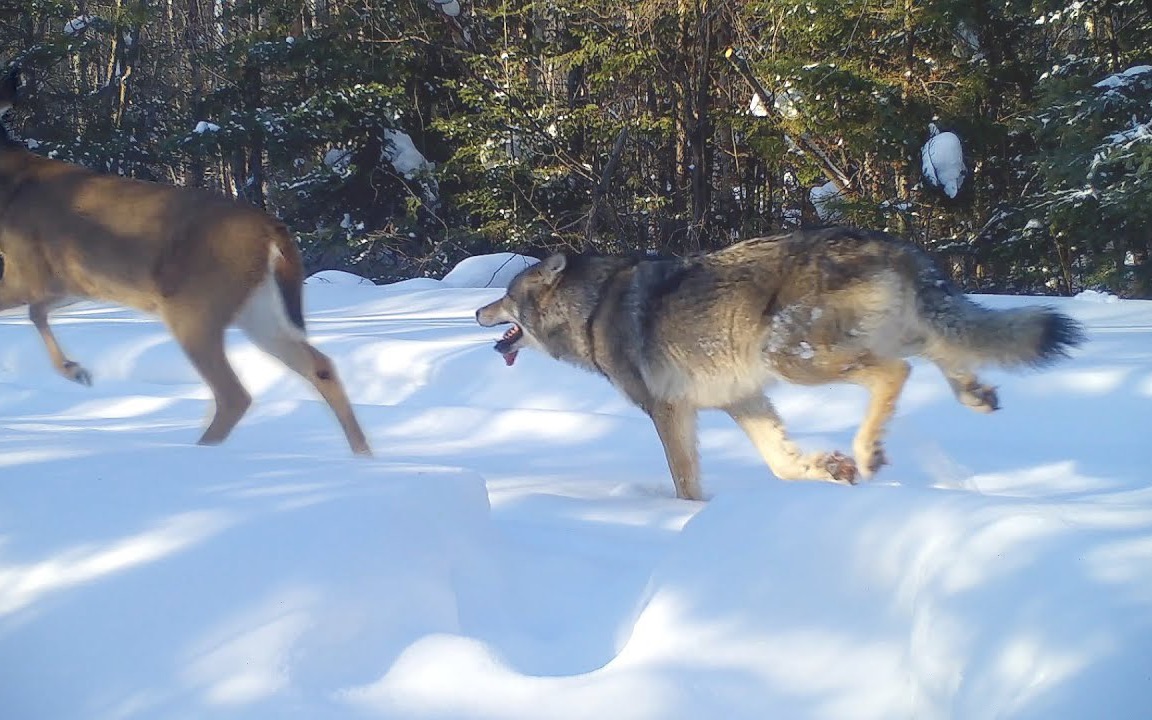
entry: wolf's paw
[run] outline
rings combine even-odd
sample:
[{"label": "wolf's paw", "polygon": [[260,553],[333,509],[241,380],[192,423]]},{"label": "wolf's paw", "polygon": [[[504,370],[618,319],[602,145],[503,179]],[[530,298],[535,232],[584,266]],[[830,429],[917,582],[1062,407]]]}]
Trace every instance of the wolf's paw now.
[{"label": "wolf's paw", "polygon": [[89,372],[81,365],[72,361],[66,361],[60,369],[61,374],[68,379],[86,386],[92,386],[92,378]]},{"label": "wolf's paw", "polygon": [[959,395],[959,400],[965,405],[978,412],[988,413],[999,409],[998,393],[994,387],[980,384],[972,384],[965,388]]},{"label": "wolf's paw", "polygon": [[870,478],[883,466],[889,464],[881,442],[877,441],[870,444],[862,444],[854,448],[855,459],[860,473],[864,478]]},{"label": "wolf's paw", "polygon": [[824,455],[822,459],[823,467],[833,481],[846,484],[855,484],[858,472],[856,461],[840,452],[832,452]]}]

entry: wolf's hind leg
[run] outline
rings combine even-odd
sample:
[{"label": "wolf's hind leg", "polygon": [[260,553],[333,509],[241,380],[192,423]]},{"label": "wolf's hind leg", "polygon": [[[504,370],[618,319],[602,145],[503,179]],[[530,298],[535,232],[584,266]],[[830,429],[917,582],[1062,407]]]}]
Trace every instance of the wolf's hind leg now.
[{"label": "wolf's hind leg", "polygon": [[883,465],[887,463],[882,444],[882,439],[888,422],[894,413],[897,401],[910,373],[910,366],[905,360],[887,360],[855,370],[848,378],[851,382],[861,385],[869,391],[870,399],[865,417],[854,439],[853,452],[861,474],[865,477],[870,477]]},{"label": "wolf's hind leg", "polygon": [[975,411],[985,413],[992,412],[1000,408],[997,391],[995,387],[982,383],[976,375],[967,369],[950,365],[934,358],[929,358],[934,362],[944,375],[955,396],[959,402]]},{"label": "wolf's hind leg", "polygon": [[647,409],[663,445],[678,498],[690,500],[703,500],[699,478],[699,463],[697,443],[696,409],[688,405],[657,402]]},{"label": "wolf's hind leg", "polygon": [[852,459],[838,452],[820,452],[804,454],[787,436],[783,422],[767,397],[758,394],[724,408],[725,412],[744,430],[774,474],[781,480],[821,480],[851,484],[855,482],[857,468]]}]

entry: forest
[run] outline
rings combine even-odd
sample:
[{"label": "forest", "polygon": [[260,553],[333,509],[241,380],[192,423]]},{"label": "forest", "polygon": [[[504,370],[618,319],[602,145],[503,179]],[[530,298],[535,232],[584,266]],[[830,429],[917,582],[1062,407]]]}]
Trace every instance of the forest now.
[{"label": "forest", "polygon": [[1096,289],[1123,297],[1152,297],[1152,0],[389,0],[0,0],[0,65],[19,64],[27,79],[25,104],[6,117],[10,133],[38,153],[126,176],[214,189],[263,207],[287,223],[300,242],[309,270],[344,269],[381,282],[441,274],[468,254],[501,251],[538,254],[555,248],[682,255],[796,227],[842,222],[887,231],[928,248],[964,288],[976,292],[1067,294]]}]

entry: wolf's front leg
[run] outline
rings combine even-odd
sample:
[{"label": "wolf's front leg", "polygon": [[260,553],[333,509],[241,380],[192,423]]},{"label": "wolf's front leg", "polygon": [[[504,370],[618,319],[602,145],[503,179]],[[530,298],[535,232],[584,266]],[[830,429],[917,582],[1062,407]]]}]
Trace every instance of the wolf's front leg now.
[{"label": "wolf's front leg", "polygon": [[648,413],[654,423],[663,446],[678,498],[690,500],[703,500],[699,478],[699,463],[697,446],[696,409],[687,405],[662,402],[655,402],[648,408]]},{"label": "wolf's front leg", "polygon": [[729,406],[724,409],[746,433],[774,474],[781,480],[819,480],[850,484],[854,484],[858,469],[852,459],[839,452],[821,452],[805,454],[788,438],[782,421],[767,397],[759,394]]},{"label": "wolf's front leg", "polygon": [[882,439],[888,422],[895,411],[896,403],[910,373],[910,365],[904,360],[887,360],[856,370],[848,379],[864,387],[869,391],[870,399],[866,415],[854,439],[853,450],[861,474],[869,478],[887,462],[882,445]]},{"label": "wolf's front leg", "polygon": [[56,306],[56,301],[44,301],[30,304],[29,309],[29,317],[40,334],[55,368],[61,375],[75,382],[88,386],[92,384],[91,375],[83,366],[67,358],[60,347],[48,322],[48,312]]}]

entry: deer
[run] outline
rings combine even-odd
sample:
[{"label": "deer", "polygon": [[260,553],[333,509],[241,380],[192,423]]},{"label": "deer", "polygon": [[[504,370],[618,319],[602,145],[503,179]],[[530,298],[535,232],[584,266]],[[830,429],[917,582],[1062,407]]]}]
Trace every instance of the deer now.
[{"label": "deer", "polygon": [[101,173],[77,164],[38,155],[9,135],[2,118],[25,96],[26,81],[19,66],[12,67],[0,81],[0,310],[26,306],[56,371],[65,378],[86,385],[93,383],[91,373],[64,353],[49,324],[49,313],[69,301],[87,299],[134,309],[159,318],[212,393],[215,407],[198,444],[217,445],[227,438],[253,402],[225,354],[225,330],[237,326],[256,346],[308,381],[334,413],[354,454],[371,457],[371,450],[331,359],[307,342],[303,312],[303,261],[285,225],[254,205],[211,191]]}]

